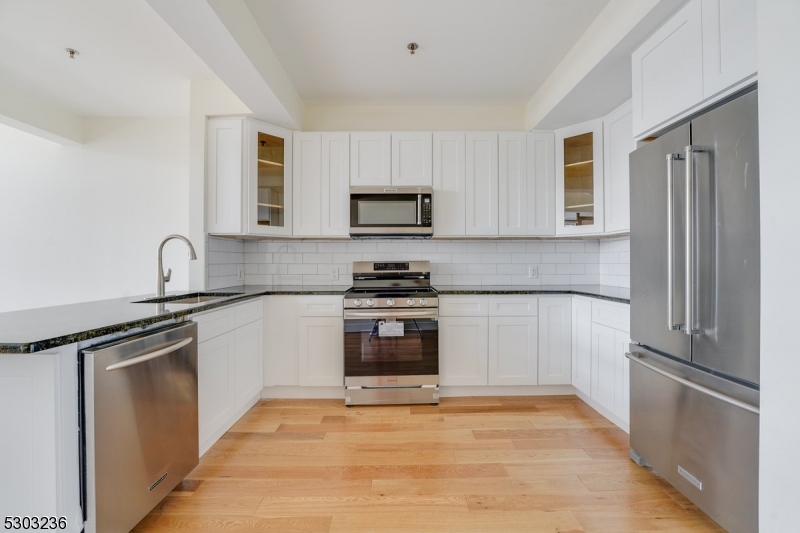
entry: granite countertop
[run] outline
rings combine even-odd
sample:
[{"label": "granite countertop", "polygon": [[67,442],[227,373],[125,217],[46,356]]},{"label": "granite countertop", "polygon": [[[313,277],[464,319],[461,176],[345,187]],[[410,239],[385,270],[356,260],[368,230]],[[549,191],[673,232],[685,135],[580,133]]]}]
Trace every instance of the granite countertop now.
[{"label": "granite countertop", "polygon": [[[58,306],[0,313],[0,353],[16,354],[31,353],[139,328],[175,319],[265,295],[327,295],[342,296],[349,287],[341,286],[286,286],[255,285],[239,287],[230,287],[206,292],[220,295],[219,299],[201,303],[190,304],[162,303],[134,303],[154,296],[135,296]],[[458,286],[436,285],[439,295],[459,295],[480,294],[493,295],[516,294],[561,294],[580,295],[629,304],[630,289],[597,285],[509,286]],[[167,294],[177,297],[196,291]]]},{"label": "granite countertop", "polygon": [[[0,354],[6,353],[17,354],[36,352],[171,320],[264,295],[276,294],[283,295],[342,295],[349,288],[345,286],[279,286],[258,285],[254,286],[232,287],[204,292],[223,294],[220,299],[196,304],[154,303],[133,303],[155,295],[135,296],[42,308],[0,313]],[[183,294],[190,294],[198,291],[185,291],[166,295],[179,297]]]},{"label": "granite countertop", "polygon": [[626,304],[630,304],[630,288],[625,288],[600,285],[555,285],[505,286],[497,285],[475,286],[437,285],[435,287],[439,295],[485,295],[564,294],[586,296]]}]

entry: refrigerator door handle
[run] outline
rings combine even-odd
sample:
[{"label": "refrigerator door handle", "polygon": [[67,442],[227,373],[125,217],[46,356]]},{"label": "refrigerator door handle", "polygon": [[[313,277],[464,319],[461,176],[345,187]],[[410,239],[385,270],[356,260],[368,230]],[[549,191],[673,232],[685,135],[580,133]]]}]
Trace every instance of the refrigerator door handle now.
[{"label": "refrigerator door handle", "polygon": [[698,316],[696,294],[696,286],[698,275],[698,270],[696,248],[696,187],[696,178],[694,170],[694,153],[705,152],[704,147],[690,145],[685,147],[686,181],[686,274],[685,321],[684,332],[688,335],[695,335],[705,333],[697,324]]},{"label": "refrigerator door handle", "polygon": [[668,278],[667,283],[667,331],[680,330],[684,324],[677,324],[674,320],[674,215],[674,186],[673,165],[674,161],[680,161],[685,158],[679,153],[670,153],[666,155],[667,171],[667,238],[668,242],[667,259]]},{"label": "refrigerator door handle", "polygon": [[650,370],[699,392],[724,402],[755,414],[759,416],[760,408],[728,396],[675,375],[642,360],[640,354],[636,353],[626,352],[625,357],[632,361],[637,363]]}]

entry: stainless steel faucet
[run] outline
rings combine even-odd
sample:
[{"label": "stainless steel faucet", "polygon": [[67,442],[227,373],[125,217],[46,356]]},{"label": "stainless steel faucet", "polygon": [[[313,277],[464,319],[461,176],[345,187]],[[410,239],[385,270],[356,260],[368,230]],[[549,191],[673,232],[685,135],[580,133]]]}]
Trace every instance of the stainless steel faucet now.
[{"label": "stainless steel faucet", "polygon": [[186,237],[176,234],[168,235],[161,243],[158,250],[158,272],[157,291],[156,296],[160,297],[165,295],[165,283],[170,281],[171,277],[171,267],[164,275],[163,268],[162,251],[164,246],[169,240],[178,239],[186,243],[189,248],[189,254],[190,260],[196,260],[197,258],[195,251],[192,244]]}]

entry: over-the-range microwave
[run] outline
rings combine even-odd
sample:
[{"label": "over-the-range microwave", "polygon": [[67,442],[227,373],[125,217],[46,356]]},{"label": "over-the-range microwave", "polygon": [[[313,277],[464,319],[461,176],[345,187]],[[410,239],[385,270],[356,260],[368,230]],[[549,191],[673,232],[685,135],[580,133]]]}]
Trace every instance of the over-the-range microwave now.
[{"label": "over-the-range microwave", "polygon": [[355,238],[381,237],[385,238],[402,237],[430,238],[433,234],[433,189],[429,187],[350,187],[350,235]]}]

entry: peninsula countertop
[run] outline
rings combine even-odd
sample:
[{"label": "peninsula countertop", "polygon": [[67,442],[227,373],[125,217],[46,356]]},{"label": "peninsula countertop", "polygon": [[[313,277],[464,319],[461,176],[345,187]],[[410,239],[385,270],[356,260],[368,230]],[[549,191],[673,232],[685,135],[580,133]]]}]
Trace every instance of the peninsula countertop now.
[{"label": "peninsula countertop", "polygon": [[[182,318],[192,314],[266,295],[326,295],[343,296],[348,286],[313,286],[247,285],[207,291],[203,292],[221,295],[218,299],[200,303],[182,304],[172,302],[160,303],[136,303],[154,296],[143,295],[0,313],[0,354],[16,354],[33,353],[95,338],[145,327],[154,324]],[[630,303],[630,289],[600,285],[462,286],[439,285],[435,287],[441,296],[478,294],[493,295],[518,294],[542,295],[551,294],[579,295],[623,303]],[[167,295],[177,297],[199,291],[184,291]]]}]

